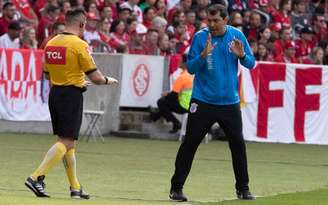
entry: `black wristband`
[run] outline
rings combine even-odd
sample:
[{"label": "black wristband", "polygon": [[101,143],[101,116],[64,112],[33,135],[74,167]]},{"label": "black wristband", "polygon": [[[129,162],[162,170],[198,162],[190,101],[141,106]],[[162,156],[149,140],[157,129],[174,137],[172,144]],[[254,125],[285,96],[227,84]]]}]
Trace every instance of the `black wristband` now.
[{"label": "black wristband", "polygon": [[108,80],[107,76],[104,76],[105,80],[105,84],[108,84]]}]

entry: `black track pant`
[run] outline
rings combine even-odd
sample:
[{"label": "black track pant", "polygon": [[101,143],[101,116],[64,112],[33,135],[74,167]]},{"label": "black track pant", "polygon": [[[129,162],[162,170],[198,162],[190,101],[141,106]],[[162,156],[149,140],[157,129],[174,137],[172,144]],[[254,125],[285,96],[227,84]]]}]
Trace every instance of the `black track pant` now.
[{"label": "black track pant", "polygon": [[245,143],[243,138],[242,129],[242,121],[240,108],[239,104],[227,105],[222,105],[222,106],[206,104],[198,100],[192,99],[189,112],[186,134],[185,138],[178,151],[175,163],[175,172],[171,180],[171,189],[176,190],[182,189],[186,179],[190,171],[195,153],[199,145],[208,131],[215,122],[219,123],[228,138],[230,148],[232,157],[233,168],[235,176],[236,182],[235,186],[237,190],[248,190],[248,184],[249,180],[248,175],[246,151]]}]

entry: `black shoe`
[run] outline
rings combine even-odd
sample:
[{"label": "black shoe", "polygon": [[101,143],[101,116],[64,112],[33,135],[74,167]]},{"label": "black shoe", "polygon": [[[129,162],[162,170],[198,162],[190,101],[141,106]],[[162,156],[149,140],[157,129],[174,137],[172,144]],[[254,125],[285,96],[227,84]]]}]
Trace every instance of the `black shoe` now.
[{"label": "black shoe", "polygon": [[255,197],[251,194],[249,190],[245,190],[243,191],[237,191],[236,194],[238,199],[247,200],[255,200]]},{"label": "black shoe", "polygon": [[171,190],[169,196],[169,197],[172,201],[181,202],[187,201],[187,197],[183,194],[182,190]]},{"label": "black shoe", "polygon": [[43,181],[45,177],[46,176],[39,176],[37,180],[38,181],[35,181],[30,177],[27,178],[25,182],[25,184],[30,190],[34,192],[34,194],[38,197],[51,197],[44,191],[45,187],[45,183]]},{"label": "black shoe", "polygon": [[82,187],[81,186],[80,190],[75,190],[71,188],[70,187],[70,192],[71,198],[76,199],[90,199],[90,195],[86,192],[84,191]]},{"label": "black shoe", "polygon": [[174,123],[173,126],[172,130],[168,131],[172,134],[173,134],[177,132],[181,129],[181,123]]}]

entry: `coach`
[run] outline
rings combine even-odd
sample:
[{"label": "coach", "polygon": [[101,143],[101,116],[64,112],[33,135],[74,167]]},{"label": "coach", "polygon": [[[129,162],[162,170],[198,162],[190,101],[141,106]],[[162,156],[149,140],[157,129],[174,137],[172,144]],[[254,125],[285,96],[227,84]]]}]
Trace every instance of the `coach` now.
[{"label": "coach", "polygon": [[185,138],[178,151],[175,163],[175,172],[171,180],[170,199],[176,201],[188,201],[182,190],[186,179],[190,171],[195,153],[201,141],[214,123],[218,122],[228,138],[230,148],[232,156],[232,163],[236,181],[235,185],[237,197],[241,199],[251,200],[256,198],[250,193],[248,185],[249,181],[247,163],[246,149],[242,131],[242,121],[240,107],[240,101],[238,93],[238,61],[244,66],[250,69],[254,67],[255,60],[248,43],[243,33],[234,27],[227,25],[228,19],[228,13],[225,7],[216,3],[208,8],[208,27],[201,30],[195,34],[190,50],[188,54],[187,68],[190,73],[195,75],[192,95],[192,99],[190,103],[186,135]]}]

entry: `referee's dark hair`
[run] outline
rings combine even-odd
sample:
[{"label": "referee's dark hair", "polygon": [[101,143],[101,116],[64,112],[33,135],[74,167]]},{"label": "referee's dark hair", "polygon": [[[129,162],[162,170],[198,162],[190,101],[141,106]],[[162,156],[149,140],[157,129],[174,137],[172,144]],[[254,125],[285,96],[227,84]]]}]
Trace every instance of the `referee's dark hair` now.
[{"label": "referee's dark hair", "polygon": [[74,22],[80,22],[80,17],[82,16],[86,16],[86,12],[82,9],[81,8],[77,8],[77,9],[67,11],[67,13],[65,15],[65,23],[68,24],[66,23],[70,24]]},{"label": "referee's dark hair", "polygon": [[208,8],[208,13],[213,16],[217,14],[218,12],[220,15],[223,19],[227,17],[228,16],[228,12],[226,7],[224,5],[218,4],[212,4],[214,5],[210,5]]}]

